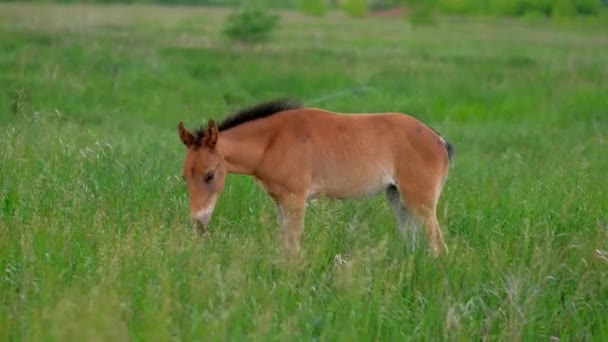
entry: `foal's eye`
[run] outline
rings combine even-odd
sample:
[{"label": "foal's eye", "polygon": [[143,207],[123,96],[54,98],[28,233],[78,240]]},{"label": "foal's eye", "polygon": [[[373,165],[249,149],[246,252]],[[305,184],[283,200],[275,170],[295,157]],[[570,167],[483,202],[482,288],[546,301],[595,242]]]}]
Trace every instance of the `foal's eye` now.
[{"label": "foal's eye", "polygon": [[205,174],[203,180],[204,178],[205,183],[210,183],[213,179],[215,175],[215,171],[210,171]]}]

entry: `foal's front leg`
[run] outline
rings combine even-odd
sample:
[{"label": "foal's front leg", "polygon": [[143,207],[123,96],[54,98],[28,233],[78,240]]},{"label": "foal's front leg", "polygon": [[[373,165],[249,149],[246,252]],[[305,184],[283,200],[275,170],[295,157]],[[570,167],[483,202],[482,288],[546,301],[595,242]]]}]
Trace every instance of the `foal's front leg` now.
[{"label": "foal's front leg", "polygon": [[279,222],[281,226],[282,244],[285,253],[298,256],[301,251],[301,240],[304,227],[305,205],[306,197],[302,196],[291,195],[279,200],[277,211]]}]

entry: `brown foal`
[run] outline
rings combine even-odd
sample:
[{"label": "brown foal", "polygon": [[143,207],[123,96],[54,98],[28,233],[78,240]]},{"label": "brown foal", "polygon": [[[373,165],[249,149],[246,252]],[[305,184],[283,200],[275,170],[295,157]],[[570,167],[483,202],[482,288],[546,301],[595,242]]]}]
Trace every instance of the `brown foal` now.
[{"label": "brown foal", "polygon": [[299,253],[307,200],[320,197],[333,198],[357,198],[384,191],[387,199],[394,211],[402,234],[411,233],[411,240],[414,244],[418,222],[424,226],[431,250],[437,255],[447,251],[436,216],[436,208],[448,171],[453,147],[435,131],[413,117],[398,113],[344,115],[315,108],[304,108],[294,102],[279,100],[258,105],[230,116],[218,124],[209,119],[207,126],[191,134],[180,121],[178,128],[180,139],[187,148],[183,172],[190,197],[191,216],[201,231],[206,231],[218,197],[222,193],[227,173],[252,175],[275,203],[282,234],[283,247],[290,252]]}]

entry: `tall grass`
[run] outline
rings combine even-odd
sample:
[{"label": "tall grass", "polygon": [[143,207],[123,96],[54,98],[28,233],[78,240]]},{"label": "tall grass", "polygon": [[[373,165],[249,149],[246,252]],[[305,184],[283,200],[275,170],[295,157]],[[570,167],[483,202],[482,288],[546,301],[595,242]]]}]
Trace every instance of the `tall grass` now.
[{"label": "tall grass", "polygon": [[[521,21],[439,17],[436,26],[411,29],[400,20],[332,18],[328,20],[284,13],[282,30],[264,47],[231,47],[223,39],[220,26],[228,12],[223,9],[143,7],[45,6],[0,4],[0,125],[0,340],[312,340],[550,340],[600,340],[607,336],[608,270],[608,185],[606,81],[606,28],[581,25],[568,30],[545,23],[531,25]],[[279,252],[274,209],[262,191],[247,177],[231,175],[217,206],[210,234],[202,239],[189,230],[186,190],[179,176],[184,152],[174,126],[182,119],[191,127],[208,118],[220,118],[238,107],[288,94],[318,106],[345,112],[400,111],[413,114],[433,126],[454,143],[457,151],[438,213],[451,253],[444,259],[428,258],[424,245],[410,252],[399,238],[391,212],[381,195],[360,201],[310,203],[304,237],[305,261],[296,268],[285,264]]]}]

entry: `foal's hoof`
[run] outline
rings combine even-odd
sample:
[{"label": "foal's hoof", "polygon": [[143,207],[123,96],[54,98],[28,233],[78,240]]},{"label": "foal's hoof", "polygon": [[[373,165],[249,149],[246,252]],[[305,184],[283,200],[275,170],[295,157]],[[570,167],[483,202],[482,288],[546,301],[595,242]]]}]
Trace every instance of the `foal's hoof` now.
[{"label": "foal's hoof", "polygon": [[431,254],[435,257],[439,257],[447,254],[448,253],[448,249],[447,245],[443,244],[442,245],[433,247],[431,250]]}]

